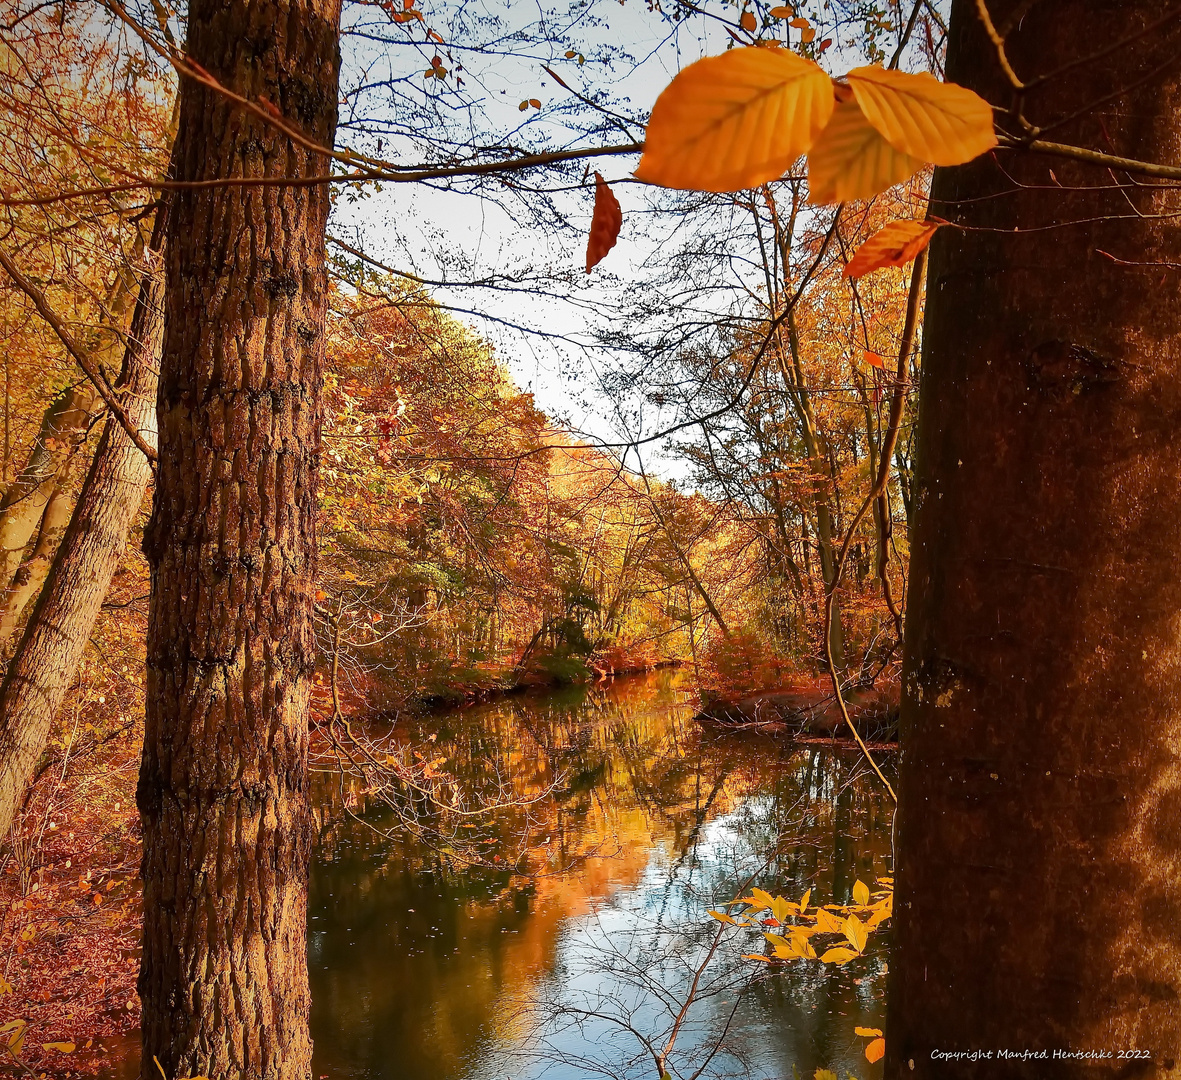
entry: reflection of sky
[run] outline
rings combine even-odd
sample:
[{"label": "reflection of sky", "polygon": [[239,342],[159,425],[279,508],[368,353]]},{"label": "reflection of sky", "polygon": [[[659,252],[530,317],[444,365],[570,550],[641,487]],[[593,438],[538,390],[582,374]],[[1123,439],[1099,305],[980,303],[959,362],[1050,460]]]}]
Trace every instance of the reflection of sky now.
[{"label": "reflection of sky", "polygon": [[[591,691],[583,703],[523,699],[443,717],[454,746],[464,745],[464,729],[497,739],[505,761],[536,762],[538,745],[565,754],[572,743],[596,786],[563,797],[570,850],[607,834],[617,857],[589,859],[572,872],[528,882],[441,873],[353,826],[320,847],[312,873],[309,941],[316,1073],[334,1080],[565,1080],[593,1076],[656,1077],[641,1037],[661,1046],[718,925],[704,913],[728,901],[780,838],[796,838],[758,884],[795,898],[812,885],[816,902],[843,901],[856,876],[871,882],[887,869],[888,819],[848,785],[848,759],[826,752],[795,751],[787,744],[698,741],[660,678],[623,681],[607,692]],[[689,1011],[668,1066],[672,1076],[691,1077],[729,1018],[728,1052],[715,1057],[705,1076],[780,1077],[840,1066],[865,1080],[881,1073],[864,1062],[853,1026],[881,1026],[882,948],[840,970],[804,962],[773,974],[740,956],[763,948],[758,934],[729,929],[699,984],[702,997]],[[699,820],[701,802],[720,776],[724,786],[711,814]]]},{"label": "reflection of sky", "polygon": [[[717,930],[704,911],[732,899],[734,886],[761,864],[762,856],[751,845],[750,824],[770,821],[775,800],[755,796],[739,809],[705,825],[690,859],[672,859],[663,844],[654,846],[640,882],[619,890],[590,912],[564,921],[554,970],[531,991],[531,1012],[538,1029],[520,1046],[493,1045],[473,1063],[466,1080],[532,1079],[571,1080],[587,1076],[652,1077],[652,1051],[660,1052]],[[859,985],[818,964],[801,965],[792,978],[777,974],[770,978],[790,984],[796,1000],[788,1004],[783,993],[750,993],[751,962],[740,959],[743,951],[762,951],[757,935],[727,930],[713,962],[703,969],[699,1002],[689,1009],[665,1067],[675,1076],[692,1076],[726,1030],[725,1041],[713,1058],[707,1075],[771,1078],[790,1075],[793,1063],[809,1076],[818,1065],[869,1075],[861,1054],[865,1041],[854,1035],[853,1027],[882,1025],[884,980],[864,978]],[[823,1040],[816,1040],[811,1018],[796,1027],[790,1017],[814,1013],[825,1004],[826,974],[856,989],[826,1020]],[[507,999],[501,1007],[516,1017],[521,1003]],[[880,973],[884,966],[876,960],[865,965],[867,972]]]}]

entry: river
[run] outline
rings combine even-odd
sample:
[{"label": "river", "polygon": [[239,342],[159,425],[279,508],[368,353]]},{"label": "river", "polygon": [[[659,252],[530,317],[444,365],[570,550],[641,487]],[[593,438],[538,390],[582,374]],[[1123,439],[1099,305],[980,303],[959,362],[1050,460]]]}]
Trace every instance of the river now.
[{"label": "river", "polygon": [[665,671],[401,720],[390,736],[400,743],[424,748],[467,789],[510,803],[472,828],[478,865],[459,866],[434,844],[400,833],[391,810],[327,771],[316,776],[318,834],[309,895],[309,962],[312,994],[313,1074],[319,1080],[559,1080],[592,1077],[658,1080],[653,1057],[665,1044],[697,980],[665,1067],[673,1078],[739,1076],[759,1080],[812,1076],[819,1066],[867,1080],[881,1076],[881,1064],[868,1064],[854,1027],[882,1028],[888,932],[873,936],[864,956],[841,967],[806,960],[770,967],[742,957],[764,949],[758,933],[727,928],[704,966],[720,925],[706,914],[736,897],[746,881],[796,900],[810,888],[814,903],[847,903],[858,878],[872,886],[890,869],[891,807],[854,751],[700,730],[678,673]]}]

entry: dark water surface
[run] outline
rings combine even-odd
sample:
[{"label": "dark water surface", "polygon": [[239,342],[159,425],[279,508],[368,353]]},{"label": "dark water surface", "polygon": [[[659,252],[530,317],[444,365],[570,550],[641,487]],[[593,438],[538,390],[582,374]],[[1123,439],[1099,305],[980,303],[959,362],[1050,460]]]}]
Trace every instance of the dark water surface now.
[{"label": "dark water surface", "polygon": [[489,835],[479,826],[484,865],[463,869],[424,842],[381,835],[395,821],[389,808],[367,801],[361,788],[324,773],[317,778],[319,836],[311,873],[308,926],[315,1076],[338,1080],[568,1080],[593,1076],[658,1079],[653,1055],[664,1047],[696,975],[697,988],[664,1066],[673,1077],[809,1078],[819,1066],[875,1080],[882,1066],[867,1064],[855,1026],[882,1027],[886,938],[874,936],[865,956],[839,968],[805,960],[773,970],[741,956],[764,949],[757,933],[729,928],[704,966],[719,925],[705,913],[734,898],[746,880],[795,900],[812,888],[812,903],[849,902],[852,884],[890,874],[891,809],[855,752],[700,731],[676,673],[664,672],[399,722],[394,738],[430,750],[465,787],[533,803],[502,809]]}]

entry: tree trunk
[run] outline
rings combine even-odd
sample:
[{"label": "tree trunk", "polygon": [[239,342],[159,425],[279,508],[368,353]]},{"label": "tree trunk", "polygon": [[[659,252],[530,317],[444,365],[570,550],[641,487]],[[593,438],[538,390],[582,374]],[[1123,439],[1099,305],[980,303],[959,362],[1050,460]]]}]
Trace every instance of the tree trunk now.
[{"label": "tree trunk", "polygon": [[0,582],[6,590],[14,578],[27,548],[39,527],[45,508],[66,477],[69,464],[77,448],[85,439],[97,396],[88,382],[80,382],[68,387],[57,395],[45,411],[40,429],[26,464],[7,490],[0,505]]},{"label": "tree trunk", "polygon": [[[969,227],[942,229],[932,246],[918,427],[917,510],[902,711],[897,917],[890,974],[887,1077],[1057,1077],[1166,1075],[1180,1059],[1181,959],[1181,509],[1181,306],[1176,297],[1181,247],[1176,191],[1031,154],[999,152],[1008,179],[991,159],[935,174],[932,211]],[[1029,94],[1026,111],[1035,124],[1083,113],[1047,137],[1137,158],[1181,162],[1181,18],[1151,34],[1056,76]],[[1159,0],[990,0],[998,27],[1012,14],[1007,54],[1021,79],[1058,68],[1162,17]],[[1012,97],[972,0],[954,0],[947,74],[1003,107]],[[992,1050],[993,1060],[948,1063],[935,1052]],[[1055,1052],[1109,1051],[1108,1061],[1054,1059]],[[1047,1052],[1046,1060],[997,1059],[1001,1050]],[[1149,1060],[1119,1060],[1119,1051],[1149,1054]]]},{"label": "tree trunk", "polygon": [[[0,836],[6,835],[21,804],[34,767],[44,749],[54,719],[74,679],[110,581],[124,551],[129,530],[142,505],[151,467],[118,419],[109,415],[91,466],[59,546],[53,533],[61,531],[56,507],[69,514],[60,490],[44,511],[37,552],[20,570],[7,599],[2,619],[14,626],[23,605],[18,594],[36,589],[35,577],[52,557],[46,580],[0,688]],[[116,387],[130,421],[149,444],[154,440],[156,371],[162,328],[162,279],[150,273],[144,276],[128,334],[123,367]],[[162,239],[162,221],[157,223],[152,248]]]},{"label": "tree trunk", "polygon": [[[312,618],[324,326],[327,297],[324,240],[330,190],[322,184],[179,189],[173,205],[166,260],[166,326],[158,396],[159,458],[154,510],[144,543],[152,572],[145,741],[138,793],[144,836],[144,943],[140,977],[144,1080],[159,1077],[155,1057],[168,1077],[306,1079],[310,1074],[306,932],[307,868],[310,840],[307,783],[307,711],[315,653]],[[236,95],[271,103],[313,142],[330,147],[335,137],[340,0],[195,0],[189,5],[186,53]],[[242,177],[299,178],[326,174],[330,162],[197,81],[185,78],[174,162],[180,182]]]},{"label": "tree trunk", "polygon": [[28,603],[43,585],[70,520],[72,507],[65,489],[71,471],[65,466],[42,514],[37,542],[32,554],[18,569],[7,592],[0,613],[0,650],[10,640]]}]

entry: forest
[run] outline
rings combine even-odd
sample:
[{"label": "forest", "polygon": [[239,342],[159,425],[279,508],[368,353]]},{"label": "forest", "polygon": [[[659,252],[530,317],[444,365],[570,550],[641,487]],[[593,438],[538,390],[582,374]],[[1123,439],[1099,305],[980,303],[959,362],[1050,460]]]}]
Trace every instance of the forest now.
[{"label": "forest", "polygon": [[1181,8],[1161,0],[382,0],[0,0],[0,336],[4,386],[0,526],[0,1074],[114,1080],[634,1080],[1165,1077],[1181,1062],[1181,480],[1172,442],[1181,426]]}]

